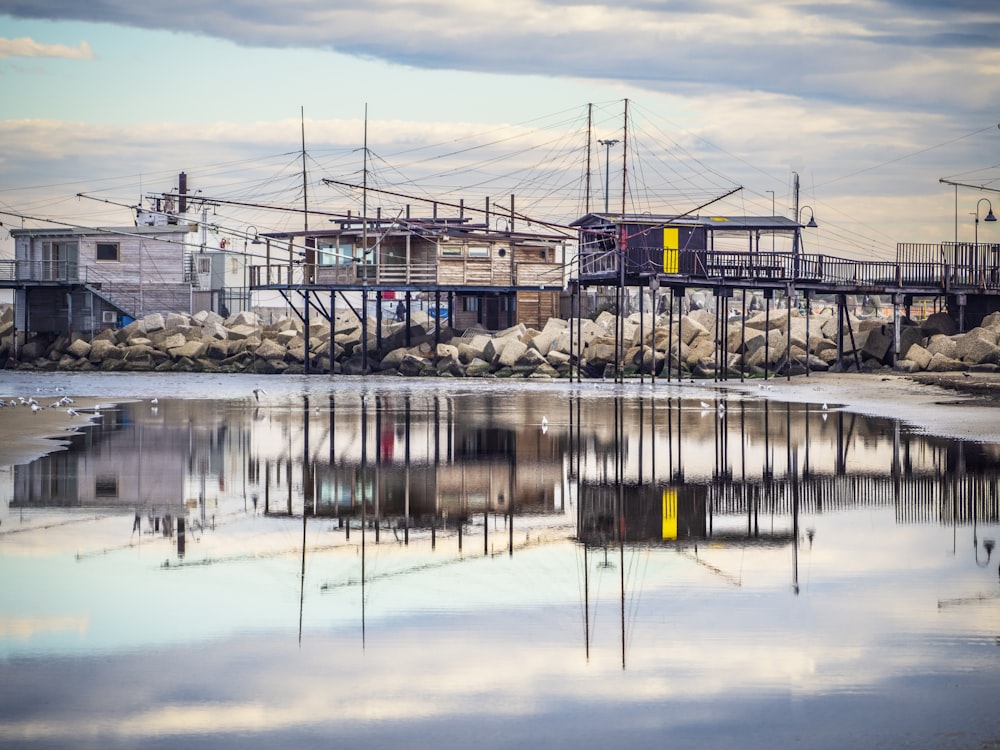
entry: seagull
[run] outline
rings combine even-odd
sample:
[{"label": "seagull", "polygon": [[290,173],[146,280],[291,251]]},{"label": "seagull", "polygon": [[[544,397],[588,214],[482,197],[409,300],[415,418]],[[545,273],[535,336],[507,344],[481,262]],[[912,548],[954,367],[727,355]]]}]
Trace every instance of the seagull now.
[{"label": "seagull", "polygon": [[71,408],[67,410],[67,414],[72,417],[78,416],[79,412]]},{"label": "seagull", "polygon": [[702,409],[709,409],[712,407],[706,402],[701,400],[700,405]]},{"label": "seagull", "polygon": [[31,405],[32,412],[37,414],[38,412],[43,410],[43,407],[40,407],[37,403]]},{"label": "seagull", "polygon": [[825,401],[822,405],[822,409],[823,411],[827,411],[828,409],[828,405]]},{"label": "seagull", "polygon": [[63,405],[71,405],[75,402],[74,401],[73,399],[67,396],[63,396],[60,400]]},{"label": "seagull", "polygon": [[543,416],[541,422],[541,426],[542,432],[543,434],[547,433],[548,421],[546,416]]},{"label": "seagull", "polygon": [[150,403],[154,406],[156,406],[158,403],[158,398],[154,397],[151,401]]},{"label": "seagull", "polygon": [[254,388],[252,392],[258,402],[260,401],[260,397],[263,393],[263,395],[267,395],[267,393],[264,389],[260,388]]}]

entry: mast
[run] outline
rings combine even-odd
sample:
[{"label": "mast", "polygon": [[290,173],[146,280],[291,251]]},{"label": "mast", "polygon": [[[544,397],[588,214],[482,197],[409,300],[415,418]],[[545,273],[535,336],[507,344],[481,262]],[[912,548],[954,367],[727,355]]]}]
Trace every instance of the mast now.
[{"label": "mast", "polygon": [[306,159],[304,120],[304,106],[300,106],[301,138],[302,177],[304,214],[304,231],[308,233],[308,199],[307,182]]},{"label": "mast", "polygon": [[626,97],[624,101],[624,116],[623,139],[623,157],[622,180],[622,208],[621,212],[624,220],[626,208],[627,165],[628,141],[628,107],[629,101]]},{"label": "mast", "polygon": [[592,147],[592,112],[593,104],[588,102],[587,109],[588,114],[587,123],[587,143],[586,166],[585,199],[585,206],[584,215],[590,214],[591,184],[591,173],[592,167],[591,163]]},{"label": "mast", "polygon": [[[363,151],[363,186],[362,201],[363,239],[362,248],[363,256],[360,262],[367,263],[368,241],[367,231],[368,229],[367,204],[367,177],[368,173],[367,166],[367,103],[365,103],[364,110]],[[367,273],[364,277],[367,278]]]}]

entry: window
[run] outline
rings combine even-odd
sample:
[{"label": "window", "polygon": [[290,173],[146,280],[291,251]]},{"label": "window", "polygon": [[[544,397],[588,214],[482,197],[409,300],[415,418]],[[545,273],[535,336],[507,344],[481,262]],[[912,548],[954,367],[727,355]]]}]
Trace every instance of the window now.
[{"label": "window", "polygon": [[490,250],[489,246],[470,245],[468,249],[468,256],[471,258],[488,258],[490,255]]},{"label": "window", "polygon": [[468,312],[478,312],[480,308],[480,302],[479,298],[473,297],[462,297],[463,311]]},{"label": "window", "polygon": [[115,262],[119,261],[119,243],[98,242],[96,245],[96,260],[104,262]]},{"label": "window", "polygon": [[441,257],[462,257],[462,246],[453,244],[441,244],[440,247]]},{"label": "window", "polygon": [[118,498],[118,478],[115,476],[98,476],[95,481],[95,496],[99,498]]},{"label": "window", "polygon": [[317,249],[317,264],[323,266],[349,265],[355,260],[355,244],[349,240],[342,239],[336,244],[330,244],[322,246]]}]

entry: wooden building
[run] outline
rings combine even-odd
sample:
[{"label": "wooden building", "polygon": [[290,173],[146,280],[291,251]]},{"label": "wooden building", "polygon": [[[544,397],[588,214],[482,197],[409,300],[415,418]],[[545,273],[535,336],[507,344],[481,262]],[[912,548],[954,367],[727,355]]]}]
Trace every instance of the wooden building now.
[{"label": "wooden building", "polygon": [[118,325],[148,313],[192,312],[192,263],[188,238],[194,227],[183,222],[161,225],[106,229],[58,228],[10,230],[15,243],[15,260],[3,262],[0,284],[15,291],[16,326],[18,330],[39,333],[85,334]]},{"label": "wooden building", "polygon": [[493,228],[487,223],[473,223],[465,217],[443,218],[435,216],[424,218],[348,217],[332,220],[334,226],[313,230],[260,234],[265,242],[265,264],[251,268],[251,288],[307,297],[323,291],[344,295],[363,293],[369,301],[400,300],[408,311],[416,299],[431,300],[430,307],[447,316],[450,326],[458,331],[477,326],[494,330],[518,324],[541,328],[549,317],[559,315],[560,296],[565,286],[566,245],[571,241],[567,234],[514,231],[505,219],[501,228]]}]

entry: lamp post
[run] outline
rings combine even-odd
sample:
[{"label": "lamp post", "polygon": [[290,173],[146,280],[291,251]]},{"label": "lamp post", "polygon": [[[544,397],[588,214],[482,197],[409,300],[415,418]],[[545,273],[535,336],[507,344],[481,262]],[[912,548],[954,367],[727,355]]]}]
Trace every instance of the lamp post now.
[{"label": "lamp post", "polygon": [[619,139],[599,139],[598,144],[605,146],[606,152],[606,167],[605,174],[606,178],[605,187],[605,213],[609,213],[609,169],[610,147],[618,143]]},{"label": "lamp post", "polygon": [[[770,194],[772,199],[772,212],[771,216],[774,217],[775,215],[775,190],[766,190],[765,192]],[[774,231],[772,228],[772,253],[775,249],[775,238]]]},{"label": "lamp post", "polygon": [[[811,206],[805,205],[798,210],[798,214],[796,218],[799,224],[802,225],[802,214],[807,208],[810,213],[810,219],[804,226],[810,228],[817,228],[818,225],[814,217],[814,212]],[[793,260],[794,264],[794,275],[797,276],[799,268],[799,254],[800,234],[801,226],[796,228],[795,237],[795,248]]]},{"label": "lamp post", "polygon": [[997,219],[992,210],[992,205],[989,199],[984,197],[979,199],[977,203],[975,215],[975,229],[974,242],[977,248],[978,246],[978,235],[979,213],[980,204],[985,201],[989,206],[987,215],[985,216],[984,221],[989,222],[996,222]]},{"label": "lamp post", "polygon": [[245,310],[249,310],[251,306],[249,296],[248,274],[247,259],[247,243],[252,231],[252,239],[250,239],[250,244],[257,245],[263,244],[259,236],[259,232],[256,226],[249,225],[244,232],[244,243],[242,263],[243,288],[241,291],[241,304]]}]

